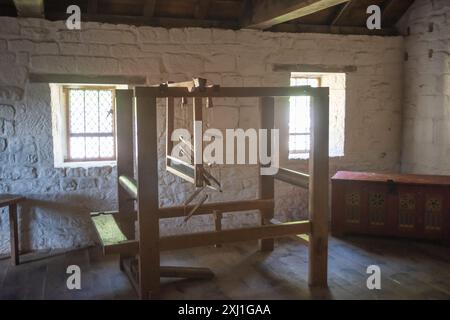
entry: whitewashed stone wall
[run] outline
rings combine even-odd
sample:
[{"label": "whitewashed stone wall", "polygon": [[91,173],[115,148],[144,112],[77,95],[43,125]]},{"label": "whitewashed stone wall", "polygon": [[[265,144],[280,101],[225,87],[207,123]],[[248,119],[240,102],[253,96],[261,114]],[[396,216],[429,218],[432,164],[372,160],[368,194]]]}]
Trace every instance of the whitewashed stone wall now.
[{"label": "whitewashed stone wall", "polygon": [[[289,85],[289,73],[272,72],[272,65],[276,63],[337,65],[357,65],[357,71],[347,76],[345,156],[331,161],[331,172],[341,169],[391,171],[399,168],[403,39],[399,37],[385,38],[379,37],[273,33],[267,32],[200,29],[167,29],[91,23],[82,24],[82,31],[68,31],[62,22],[0,17],[0,192],[21,193],[29,198],[20,215],[21,243],[25,249],[68,248],[91,244],[96,240],[87,215],[92,211],[114,209],[116,205],[116,170],[110,167],[82,169],[53,169],[50,92],[48,85],[28,83],[27,77],[30,72],[95,75],[144,75],[150,85],[169,80],[178,81],[200,76],[222,86],[278,86]],[[211,126],[221,128],[258,127],[258,111],[254,100],[225,99],[218,102],[208,117]],[[224,167],[217,171],[224,185],[224,194],[212,194],[212,200],[255,198],[257,193],[258,171],[256,167]],[[277,182],[277,215],[282,219],[305,216],[307,207],[306,192]],[[169,205],[182,202],[193,187],[166,173],[160,167],[160,205]],[[194,218],[185,227],[171,221],[163,221],[163,233],[182,232],[186,230],[204,230],[212,227],[210,217]],[[8,252],[9,243],[7,214],[3,210],[0,216],[0,253]],[[257,221],[253,215],[225,215],[226,226],[251,224]],[[163,108],[159,107],[160,155],[164,151]],[[287,164],[292,168],[306,170],[307,160]]]},{"label": "whitewashed stone wall", "polygon": [[405,82],[404,119],[402,165],[402,171],[407,172],[450,175],[450,2],[446,0],[437,0],[431,1],[417,0],[399,24],[405,36],[409,31],[410,35],[405,37],[405,43],[408,60],[405,64]]}]

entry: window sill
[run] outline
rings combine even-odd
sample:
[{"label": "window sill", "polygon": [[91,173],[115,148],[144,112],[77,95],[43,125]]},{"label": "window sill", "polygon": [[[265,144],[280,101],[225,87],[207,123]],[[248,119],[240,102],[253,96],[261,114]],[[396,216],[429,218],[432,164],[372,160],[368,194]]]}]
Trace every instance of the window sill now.
[{"label": "window sill", "polygon": [[86,168],[99,167],[112,166],[116,166],[116,161],[80,161],[76,162],[65,162],[57,164],[55,162],[55,168]]}]

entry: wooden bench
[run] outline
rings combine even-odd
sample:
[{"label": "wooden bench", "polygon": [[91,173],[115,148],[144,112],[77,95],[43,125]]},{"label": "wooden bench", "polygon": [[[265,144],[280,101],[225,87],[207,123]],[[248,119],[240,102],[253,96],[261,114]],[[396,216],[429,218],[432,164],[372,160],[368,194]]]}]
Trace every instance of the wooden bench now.
[{"label": "wooden bench", "polygon": [[16,195],[4,194],[0,196],[0,208],[7,207],[9,208],[10,232],[11,255],[12,265],[19,265],[19,254],[18,231],[17,208],[17,204],[25,199],[24,197]]}]

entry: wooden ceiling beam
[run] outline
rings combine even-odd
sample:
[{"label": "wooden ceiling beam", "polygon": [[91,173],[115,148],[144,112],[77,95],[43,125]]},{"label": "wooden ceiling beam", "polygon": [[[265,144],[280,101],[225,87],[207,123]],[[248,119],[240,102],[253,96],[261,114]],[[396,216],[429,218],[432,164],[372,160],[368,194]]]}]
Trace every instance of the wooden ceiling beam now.
[{"label": "wooden ceiling beam", "polygon": [[260,30],[268,29],[276,25],[302,17],[349,1],[350,0],[286,0],[282,1],[276,0],[259,0],[257,1],[253,1],[253,5],[250,11],[245,14],[242,26],[243,28],[262,29]]},{"label": "wooden ceiling beam", "polygon": [[338,13],[331,23],[331,26],[333,26],[337,25],[339,21],[342,17],[349,9],[352,5],[354,3],[353,0],[349,0],[342,8]]},{"label": "wooden ceiling beam", "polygon": [[44,18],[44,0],[14,0],[14,4],[16,8],[18,17],[23,17]]},{"label": "wooden ceiling beam", "polygon": [[[85,21],[119,24],[126,24],[140,26],[150,26],[170,28],[195,27],[211,28],[234,29],[238,29],[239,25],[236,21],[226,20],[214,20],[208,19],[204,20],[196,19],[174,18],[147,17],[141,16],[114,15],[106,14],[95,14],[91,15],[87,14],[81,14],[81,20]],[[48,20],[66,20],[68,16],[64,13],[58,12],[49,12],[45,14]]]},{"label": "wooden ceiling beam", "polygon": [[154,16],[155,8],[156,4],[156,0],[145,0],[144,8],[143,12],[143,16],[147,18],[150,18]]},{"label": "wooden ceiling beam", "polygon": [[210,0],[197,0],[195,4],[194,14],[194,18],[199,19],[203,19],[207,18],[211,4],[212,1]]},{"label": "wooden ceiling beam", "polygon": [[270,29],[270,31],[277,32],[305,33],[323,33],[334,34],[357,35],[365,35],[388,36],[398,36],[398,31],[394,28],[386,28],[379,30],[370,30],[365,27],[343,26],[316,25],[299,24],[289,23],[278,25]]},{"label": "wooden ceiling beam", "polygon": [[87,10],[88,14],[94,14],[98,13],[98,0],[89,0],[88,2],[88,6]]}]

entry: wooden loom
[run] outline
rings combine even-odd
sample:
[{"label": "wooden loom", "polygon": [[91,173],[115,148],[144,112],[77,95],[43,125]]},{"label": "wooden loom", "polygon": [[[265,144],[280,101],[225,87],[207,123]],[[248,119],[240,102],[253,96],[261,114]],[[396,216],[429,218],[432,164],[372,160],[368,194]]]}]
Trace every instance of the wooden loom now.
[{"label": "wooden loom", "polygon": [[[328,242],[329,178],[328,155],[329,89],[307,87],[224,87],[199,85],[194,81],[175,84],[168,84],[152,87],[137,87],[132,90],[117,90],[117,159],[119,212],[104,212],[91,214],[105,254],[120,254],[120,267],[126,273],[142,300],[157,296],[160,286],[160,277],[191,278],[209,278],[214,275],[208,268],[195,268],[160,266],[160,251],[172,250],[259,239],[261,251],[273,251],[275,238],[288,236],[306,239],[309,247],[309,285],[327,287],[327,252]],[[216,231],[168,236],[159,236],[159,220],[184,216],[187,209],[183,206],[160,208],[158,200],[157,98],[166,98],[167,119],[173,119],[174,98],[193,98],[194,119],[201,119],[202,98],[225,97],[259,97],[262,129],[274,128],[274,97],[286,97],[291,96],[312,96],[311,120],[311,147],[309,165],[309,175],[281,168],[276,176],[260,176],[259,199],[216,203],[205,203],[195,211],[194,215],[216,214]],[[309,190],[309,220],[283,223],[274,220],[274,178]],[[222,213],[238,214],[247,210],[259,210],[261,217],[261,226],[221,230],[220,221]],[[198,186],[200,169],[193,166],[194,174],[185,177]],[[173,123],[168,121],[166,127],[168,133],[173,129]],[[171,158],[167,158],[167,167],[171,168]],[[172,146],[168,140],[167,151]],[[138,231],[135,235],[135,220]],[[133,178],[135,171],[138,179]]]}]

